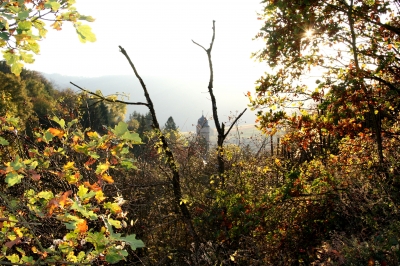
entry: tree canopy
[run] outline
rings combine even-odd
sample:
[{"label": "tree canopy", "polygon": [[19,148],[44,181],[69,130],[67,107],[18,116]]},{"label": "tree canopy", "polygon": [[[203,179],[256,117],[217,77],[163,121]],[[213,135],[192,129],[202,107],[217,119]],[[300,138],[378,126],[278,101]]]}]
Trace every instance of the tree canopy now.
[{"label": "tree canopy", "polygon": [[[385,264],[389,260],[396,259],[378,255],[381,249],[390,243],[381,241],[375,251],[358,257],[354,255],[359,246],[350,244],[350,239],[342,236],[324,235],[330,230],[339,230],[351,235],[351,239],[362,239],[367,228],[379,236],[383,231],[392,236],[398,229],[397,207],[389,203],[398,196],[398,179],[400,168],[397,162],[399,141],[398,136],[400,132],[399,63],[400,6],[398,1],[362,1],[358,0],[296,1],[263,1],[264,9],[258,18],[265,23],[256,37],[265,41],[265,47],[252,55],[268,65],[269,71],[258,80],[255,94],[247,92],[253,109],[257,111],[258,127],[266,134],[273,135],[278,133],[285,160],[285,167],[278,158],[276,163],[286,171],[285,179],[273,202],[283,201],[282,205],[296,206],[292,213],[288,208],[288,216],[295,220],[277,223],[285,228],[285,232],[278,232],[277,239],[294,250],[311,245],[311,242],[290,242],[287,237],[293,233],[306,235],[321,239],[330,239],[323,243],[332,249],[321,249],[326,255],[335,247],[337,255],[328,255],[340,265],[344,264],[378,262]],[[331,218],[324,218],[326,223],[324,231],[303,231],[304,225],[313,215],[320,216],[322,209]],[[293,252],[287,259],[299,258],[310,263],[309,256],[306,261],[301,252]],[[313,214],[298,217],[313,204]],[[331,221],[347,220],[342,224],[328,225]],[[299,222],[303,229],[289,230],[291,226],[296,227]],[[376,242],[367,235],[367,245]],[[377,218],[381,212],[386,212],[385,218]],[[338,239],[347,244],[336,245]],[[328,261],[319,258],[319,262]]]},{"label": "tree canopy", "polygon": [[93,22],[95,20],[90,16],[86,16],[79,13],[74,6],[76,0],[9,0],[0,2],[0,47],[4,58],[14,74],[19,75],[22,70],[23,63],[34,63],[33,54],[38,54],[40,51],[39,41],[45,38],[49,27],[45,21],[53,21],[50,27],[56,30],[61,30],[64,22],[70,22],[75,27],[79,40],[84,43],[88,41],[93,42],[97,39],[88,25],[82,23],[81,21]]}]

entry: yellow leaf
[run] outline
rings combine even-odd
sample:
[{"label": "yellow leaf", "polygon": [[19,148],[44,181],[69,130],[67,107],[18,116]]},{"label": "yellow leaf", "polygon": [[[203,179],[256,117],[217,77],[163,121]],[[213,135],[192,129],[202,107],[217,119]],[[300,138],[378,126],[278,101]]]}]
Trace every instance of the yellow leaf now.
[{"label": "yellow leaf", "polygon": [[109,166],[110,164],[107,160],[106,163],[102,164],[99,164],[96,169],[96,174],[102,174],[109,169]]},{"label": "yellow leaf", "polygon": [[67,174],[65,177],[65,178],[68,182],[69,184],[73,184],[77,183],[80,179],[81,177],[79,172],[74,173],[76,174]]},{"label": "yellow leaf", "polygon": [[23,237],[23,233],[21,232],[20,228],[17,227],[13,229],[13,230],[18,237]]},{"label": "yellow leaf", "polygon": [[281,163],[279,159],[277,157],[275,160],[276,165],[280,167],[281,165]]},{"label": "yellow leaf", "polygon": [[65,171],[70,170],[71,170],[75,169],[74,164],[74,162],[69,162],[63,166],[63,168]]},{"label": "yellow leaf", "polygon": [[96,191],[95,199],[96,199],[98,203],[100,203],[106,199],[106,197],[104,195],[102,190],[98,190],[100,191]]},{"label": "yellow leaf", "polygon": [[99,136],[97,132],[87,132],[87,135],[91,138],[99,138]]}]

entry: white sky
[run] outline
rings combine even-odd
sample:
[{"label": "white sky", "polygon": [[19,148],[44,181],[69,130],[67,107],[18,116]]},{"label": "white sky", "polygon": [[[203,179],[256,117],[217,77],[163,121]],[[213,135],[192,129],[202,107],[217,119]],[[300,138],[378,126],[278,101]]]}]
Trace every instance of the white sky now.
[{"label": "white sky", "polygon": [[[97,37],[96,43],[80,43],[73,27],[68,24],[64,25],[62,31],[49,30],[47,38],[41,42],[41,53],[35,57],[36,61],[31,65],[26,64],[27,68],[47,73],[57,73],[67,76],[75,76],[92,77],[108,75],[134,75],[124,56],[119,51],[118,44],[128,52],[140,75],[145,76],[164,77],[178,81],[183,80],[200,83],[204,90],[193,92],[193,99],[178,99],[177,101],[194,101],[201,100],[205,115],[211,115],[211,104],[206,92],[209,76],[209,71],[206,52],[192,43],[192,39],[208,49],[212,35],[212,21],[216,20],[216,37],[212,53],[214,68],[214,85],[221,119],[225,121],[231,111],[242,110],[249,104],[244,94],[248,91],[254,92],[255,82],[264,72],[267,67],[265,63],[257,63],[249,56],[263,46],[261,42],[252,40],[262,25],[257,19],[257,12],[262,11],[260,0],[121,0],[112,2],[104,0],[78,0],[76,5],[81,14],[92,15],[97,21],[89,23]],[[247,111],[244,118],[247,123],[254,123],[255,114]],[[197,121],[197,118],[187,117],[187,121]],[[196,110],[200,117],[202,110]],[[180,114],[173,113],[174,118]]]},{"label": "white sky", "polygon": [[48,73],[59,73],[64,75],[85,76],[89,77],[107,75],[132,74],[131,70],[125,59],[119,51],[118,45],[124,47],[142,75],[164,76],[180,78],[189,78],[203,76],[208,77],[208,66],[205,52],[191,42],[191,38],[208,49],[212,33],[212,20],[216,20],[216,35],[215,46],[212,53],[216,73],[215,77],[245,79],[250,76],[252,82],[262,74],[261,69],[250,57],[251,52],[255,52],[260,44],[252,40],[261,25],[257,18],[256,12],[261,10],[260,0],[151,0],[120,0],[112,3],[104,0],[78,0],[76,6],[81,13],[96,18],[95,23],[89,23],[97,37],[97,42],[84,44],[80,43],[71,25],[65,24],[62,31],[50,30],[46,39],[41,42],[41,53],[36,57],[36,62],[26,67]]}]

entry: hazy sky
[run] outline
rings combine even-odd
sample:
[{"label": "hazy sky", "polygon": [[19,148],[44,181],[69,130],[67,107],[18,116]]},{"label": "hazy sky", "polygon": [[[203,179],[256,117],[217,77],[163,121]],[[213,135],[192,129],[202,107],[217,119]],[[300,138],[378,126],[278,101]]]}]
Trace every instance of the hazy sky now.
[{"label": "hazy sky", "polygon": [[[261,26],[256,13],[263,10],[259,0],[138,0],[122,0],[116,1],[94,0],[78,0],[76,6],[81,13],[96,18],[95,23],[89,23],[97,37],[97,42],[84,44],[80,43],[72,26],[65,24],[62,31],[50,30],[46,39],[41,42],[41,53],[35,57],[37,62],[27,68],[47,73],[59,73],[65,75],[91,77],[109,75],[132,74],[129,64],[119,51],[118,44],[125,48],[141,75],[157,76],[177,80],[190,80],[196,82],[204,82],[204,92],[206,92],[209,73],[206,53],[200,48],[192,43],[192,39],[208,48],[211,40],[212,32],[212,21],[216,20],[216,38],[212,53],[215,78],[215,88],[224,98],[219,100],[229,101],[230,95],[242,95],[248,91],[254,91],[254,83],[266,69],[266,65],[254,62],[249,56],[261,47],[262,43],[252,40]],[[247,104],[247,100],[244,96],[242,102],[232,102],[232,110],[243,110]],[[194,92],[204,98],[206,95]]]}]

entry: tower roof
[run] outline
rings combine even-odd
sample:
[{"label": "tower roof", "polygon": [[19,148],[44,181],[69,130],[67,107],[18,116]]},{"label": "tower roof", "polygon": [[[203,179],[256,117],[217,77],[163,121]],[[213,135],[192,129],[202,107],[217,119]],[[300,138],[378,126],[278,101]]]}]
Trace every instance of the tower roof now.
[{"label": "tower roof", "polygon": [[203,116],[199,118],[198,121],[198,125],[200,128],[205,127],[209,127],[207,118],[202,115]]}]

